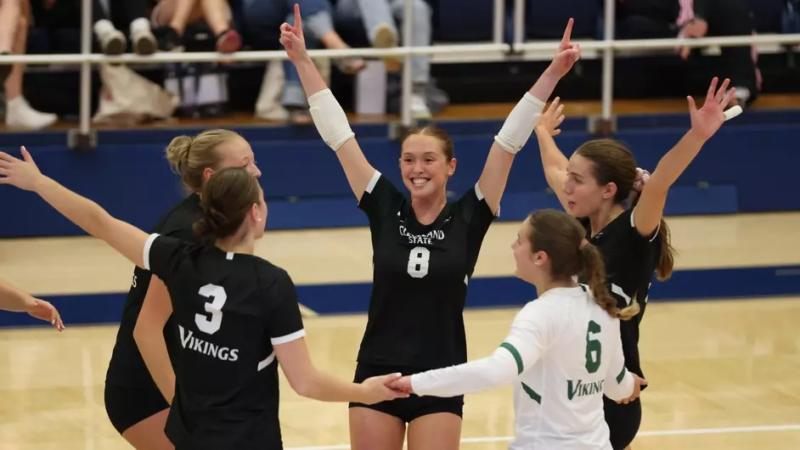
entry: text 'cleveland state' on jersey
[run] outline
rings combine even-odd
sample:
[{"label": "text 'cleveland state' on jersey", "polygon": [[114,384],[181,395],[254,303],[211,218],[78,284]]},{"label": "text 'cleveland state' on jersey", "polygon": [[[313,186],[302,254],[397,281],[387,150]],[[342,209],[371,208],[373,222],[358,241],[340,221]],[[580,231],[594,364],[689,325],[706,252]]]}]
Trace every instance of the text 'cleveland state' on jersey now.
[{"label": "text 'cleveland state' on jersey", "polygon": [[[133,337],[133,332],[146,294],[148,290],[152,272],[136,267],[133,274],[131,287],[127,296],[106,377],[107,383],[116,385],[136,388],[157,390],[149,372],[146,367]],[[189,241],[198,241],[192,230],[192,225],[201,216],[200,201],[196,194],[191,194],[173,208],[162,218],[153,231],[162,235]],[[167,347],[171,356],[176,345],[176,341],[170,335],[165,333]]]},{"label": "text 'cleveland state' on jersey", "polygon": [[145,267],[163,279],[171,296],[179,348],[175,360],[176,394],[167,423],[167,434],[177,447],[198,448],[274,449],[281,447],[278,413],[278,376],[273,345],[286,343],[305,336],[294,285],[285,271],[256,256],[224,252],[213,245],[198,245],[154,234],[148,239],[144,254]]},{"label": "text 'cleveland state' on jersey", "polygon": [[358,358],[361,363],[399,365],[423,368],[439,367],[466,361],[465,334],[462,315],[468,283],[473,271],[484,236],[494,217],[477,185],[454,203],[448,203],[433,223],[428,225],[419,224],[410,203],[385,177],[376,171],[361,199],[359,206],[368,215],[372,241],[374,274],[368,321]]},{"label": "text 'cleveland state' on jersey", "polygon": [[[603,256],[607,277],[608,289],[615,298],[620,308],[630,305],[633,300],[637,301],[641,309],[640,313],[632,319],[620,322],[622,343],[627,369],[643,377],[638,350],[639,326],[645,311],[649,289],[660,254],[661,240],[657,229],[651,237],[643,237],[635,227],[633,209],[628,209],[619,215],[594,236],[589,241],[598,248]],[[587,219],[584,224],[587,229],[587,238],[592,233]]]}]

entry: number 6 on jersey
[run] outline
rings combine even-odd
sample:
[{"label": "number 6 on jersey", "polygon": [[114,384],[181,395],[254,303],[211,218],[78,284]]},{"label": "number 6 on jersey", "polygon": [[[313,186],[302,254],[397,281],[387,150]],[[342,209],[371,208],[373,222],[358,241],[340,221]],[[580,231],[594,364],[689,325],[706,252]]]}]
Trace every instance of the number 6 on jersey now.
[{"label": "number 6 on jersey", "polygon": [[428,273],[429,267],[430,251],[424,247],[417,246],[411,249],[408,262],[407,271],[411,277],[419,279],[424,278]]}]

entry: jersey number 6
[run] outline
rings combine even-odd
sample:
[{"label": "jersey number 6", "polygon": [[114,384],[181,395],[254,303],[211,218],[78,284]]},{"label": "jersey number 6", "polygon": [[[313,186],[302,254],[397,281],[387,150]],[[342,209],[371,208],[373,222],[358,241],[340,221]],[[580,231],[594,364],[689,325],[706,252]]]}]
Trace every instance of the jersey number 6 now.
[{"label": "jersey number 6", "polygon": [[203,314],[195,314],[195,322],[199,330],[207,334],[214,334],[220,329],[223,314],[221,310],[227,299],[227,295],[224,288],[220,286],[212,284],[207,284],[199,289],[200,296],[211,299],[204,306],[205,311],[210,314],[210,318]]},{"label": "jersey number 6", "polygon": [[424,247],[417,246],[417,247],[412,248],[409,254],[409,258],[407,267],[407,271],[410,276],[419,279],[424,278],[428,273],[429,267],[430,251]]},{"label": "jersey number 6", "polygon": [[601,361],[601,351],[602,353],[601,342],[597,339],[597,335],[602,331],[600,325],[593,321],[588,322],[586,341],[586,361],[585,366],[588,373],[595,373],[599,368]]}]

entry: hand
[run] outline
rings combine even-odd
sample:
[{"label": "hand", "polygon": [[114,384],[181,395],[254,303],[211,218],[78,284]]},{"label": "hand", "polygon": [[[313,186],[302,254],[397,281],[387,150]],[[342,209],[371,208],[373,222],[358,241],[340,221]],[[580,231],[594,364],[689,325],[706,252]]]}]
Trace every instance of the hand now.
[{"label": "hand", "polygon": [[365,389],[363,403],[368,404],[374,404],[382,401],[393,400],[399,398],[405,398],[409,397],[409,393],[395,390],[391,387],[392,383],[399,379],[402,375],[398,373],[373,377],[364,380],[361,384]]},{"label": "hand", "polygon": [[571,18],[568,21],[557,52],[548,68],[549,71],[559,78],[563,77],[571,70],[574,65],[580,58],[580,48],[579,44],[571,42],[571,35],[575,19]]},{"label": "hand", "polygon": [[561,98],[557,97],[543,110],[535,127],[536,134],[545,133],[555,137],[561,133],[560,125],[566,117],[563,115],[564,105],[559,103]]},{"label": "hand", "polygon": [[23,146],[21,149],[23,160],[18,159],[5,152],[0,152],[0,184],[8,184],[24,190],[34,191],[38,182],[44,178],[27,149]]},{"label": "hand", "polygon": [[691,122],[691,132],[703,141],[707,140],[712,137],[721,126],[725,120],[724,111],[728,105],[733,100],[735,93],[734,89],[727,90],[731,80],[726,78],[717,90],[718,78],[714,76],[709,87],[705,101],[702,108],[698,109],[692,96],[687,97]]},{"label": "hand", "polygon": [[411,376],[403,376],[390,384],[389,387],[397,391],[402,392],[409,393],[413,393],[413,388],[411,382]]},{"label": "hand", "polygon": [[646,184],[650,177],[650,172],[644,169],[636,167],[636,172],[635,179],[633,185],[633,190],[640,193]]},{"label": "hand", "polygon": [[35,299],[35,304],[28,309],[27,312],[32,317],[42,320],[47,321],[56,328],[59,332],[64,330],[64,325],[59,313],[55,307],[49,302],[39,299]]},{"label": "hand", "polygon": [[302,21],[299,4],[294,4],[294,26],[287,23],[283,23],[280,28],[281,33],[280,42],[283,45],[290,60],[295,63],[307,58],[307,53],[303,30]]},{"label": "hand", "polygon": [[634,382],[634,386],[633,393],[627,398],[618,401],[618,403],[623,404],[627,404],[636,400],[640,395],[642,386],[647,386],[648,382],[644,379],[633,373],[630,374],[633,376]]},{"label": "hand", "polygon": [[[694,38],[700,38],[706,36],[708,29],[708,24],[704,19],[695,18],[684,25],[679,34],[679,37]],[[678,52],[681,58],[685,60],[689,57],[691,51],[690,47],[683,46],[678,49]]]}]

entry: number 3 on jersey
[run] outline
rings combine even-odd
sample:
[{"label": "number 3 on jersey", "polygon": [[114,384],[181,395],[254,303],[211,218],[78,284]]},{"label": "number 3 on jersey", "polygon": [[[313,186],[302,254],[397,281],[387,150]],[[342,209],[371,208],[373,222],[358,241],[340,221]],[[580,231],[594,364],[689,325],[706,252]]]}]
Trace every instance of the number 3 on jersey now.
[{"label": "number 3 on jersey", "polygon": [[601,331],[600,325],[595,322],[590,320],[588,323],[586,341],[586,353],[585,355],[586,359],[585,366],[589,374],[590,373],[595,373],[599,368],[601,361],[601,354],[602,350],[601,342],[597,339],[598,335]]},{"label": "number 3 on jersey", "polygon": [[220,329],[223,314],[221,310],[227,299],[227,295],[224,288],[220,286],[212,284],[207,284],[199,289],[199,295],[211,299],[203,305],[205,310],[211,317],[201,314],[195,314],[195,322],[199,330],[207,334],[214,334]]},{"label": "number 3 on jersey", "polygon": [[429,267],[430,251],[424,247],[417,246],[411,249],[407,267],[407,272],[411,277],[419,279],[424,278],[428,273]]}]

